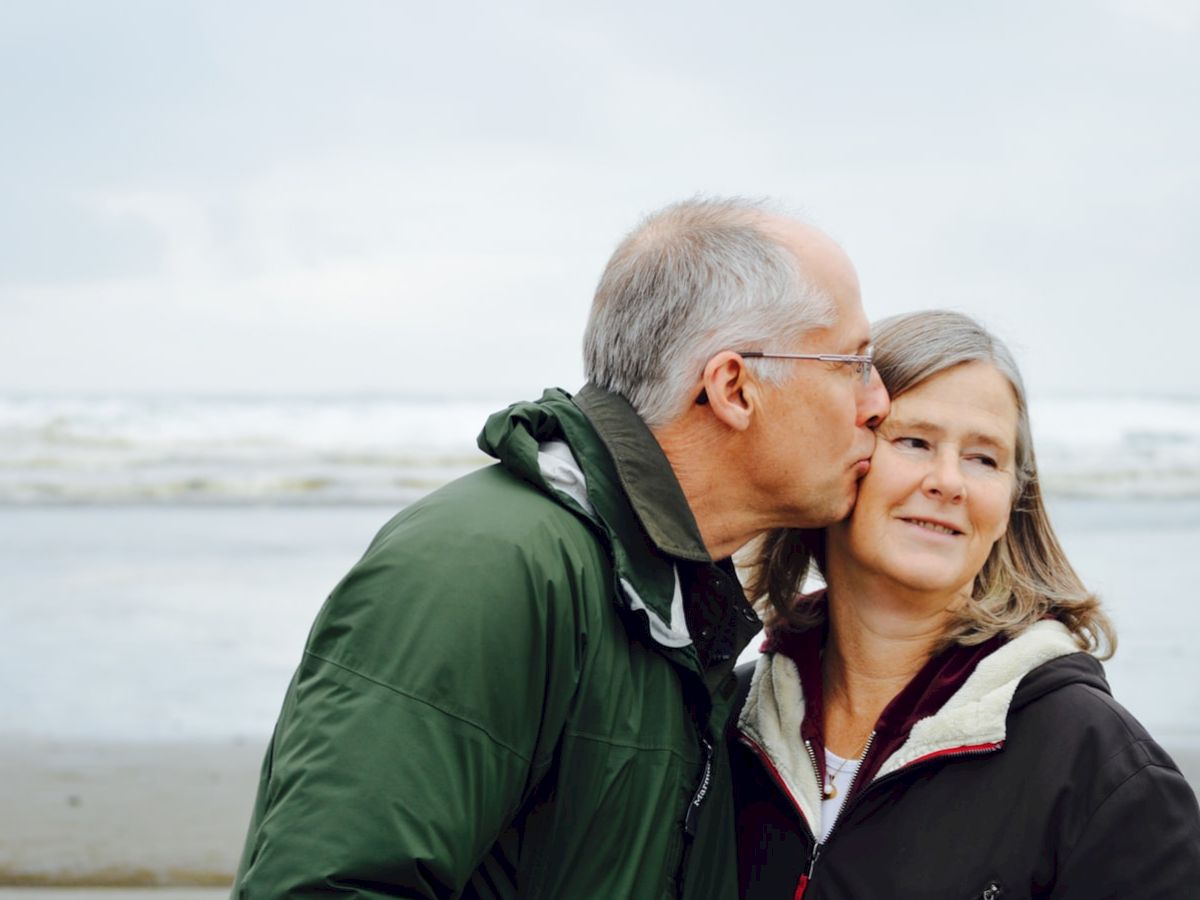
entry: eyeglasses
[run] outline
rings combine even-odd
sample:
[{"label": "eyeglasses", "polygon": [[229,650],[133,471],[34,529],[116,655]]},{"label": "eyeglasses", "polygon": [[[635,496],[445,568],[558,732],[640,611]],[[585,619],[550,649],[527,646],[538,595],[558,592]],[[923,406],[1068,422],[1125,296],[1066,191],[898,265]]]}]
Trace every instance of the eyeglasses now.
[{"label": "eyeglasses", "polygon": [[874,351],[874,345],[868,345],[864,355],[825,354],[805,354],[773,353],[758,351],[736,351],[744,358],[770,358],[804,360],[814,360],[854,365],[854,372],[860,376],[864,385],[869,384],[873,365]]}]

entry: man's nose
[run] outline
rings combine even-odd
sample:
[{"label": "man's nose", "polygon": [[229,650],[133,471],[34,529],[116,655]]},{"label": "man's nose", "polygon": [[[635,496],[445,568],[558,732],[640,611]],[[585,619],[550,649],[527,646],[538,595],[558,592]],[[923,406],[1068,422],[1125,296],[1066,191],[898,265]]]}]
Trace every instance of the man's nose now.
[{"label": "man's nose", "polygon": [[876,369],[872,368],[871,375],[868,383],[860,388],[857,400],[857,425],[874,429],[878,427],[886,417],[890,409],[890,398]]}]

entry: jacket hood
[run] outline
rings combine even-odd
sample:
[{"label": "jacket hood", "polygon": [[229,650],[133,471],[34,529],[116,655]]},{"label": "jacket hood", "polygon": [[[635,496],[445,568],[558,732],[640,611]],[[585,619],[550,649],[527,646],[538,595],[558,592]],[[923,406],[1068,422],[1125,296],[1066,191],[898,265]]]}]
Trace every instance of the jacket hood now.
[{"label": "jacket hood", "polygon": [[559,389],[552,388],[545,391],[541,399],[535,402],[519,402],[491,415],[477,439],[478,446],[485,453],[500,461],[510,472],[554,495],[551,486],[543,474],[538,459],[540,444],[551,441],[562,441],[566,439],[566,427],[561,417],[573,409],[570,395]]},{"label": "jacket hood", "polygon": [[[598,530],[610,550],[619,587],[617,593],[631,610],[644,612],[652,639],[665,647],[679,649],[693,644],[686,625],[682,591],[673,558],[652,542],[630,499],[642,485],[624,481],[597,427],[565,391],[549,388],[537,402],[520,402],[490,416],[479,436],[477,445],[514,475],[530,483]],[[644,424],[645,440],[641,455],[651,457],[645,477],[654,481],[669,480],[683,499],[671,468]],[[691,514],[684,500],[684,510],[690,521]]]},{"label": "jacket hood", "polygon": [[1010,706],[1011,712],[1019,709],[1054,691],[1071,684],[1084,684],[1111,696],[1111,689],[1105,677],[1102,663],[1088,652],[1074,652],[1054,659],[1031,670],[1022,678],[1013,696]]}]

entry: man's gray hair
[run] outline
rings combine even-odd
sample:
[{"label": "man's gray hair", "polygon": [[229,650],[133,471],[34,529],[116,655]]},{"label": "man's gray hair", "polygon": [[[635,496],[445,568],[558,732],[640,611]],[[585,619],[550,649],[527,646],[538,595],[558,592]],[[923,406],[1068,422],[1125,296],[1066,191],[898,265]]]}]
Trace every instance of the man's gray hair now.
[{"label": "man's gray hair", "polygon": [[[789,350],[806,332],[833,324],[834,308],[830,295],[805,275],[796,256],[766,232],[763,224],[772,212],[761,202],[733,199],[694,199],[674,204],[648,216],[616,249],[599,281],[584,338],[584,361],[587,378],[599,386],[624,396],[650,427],[661,427],[676,418],[694,399],[695,384],[707,360],[722,350]],[[754,372],[767,382],[779,382],[790,371],[784,361],[754,360]]]}]

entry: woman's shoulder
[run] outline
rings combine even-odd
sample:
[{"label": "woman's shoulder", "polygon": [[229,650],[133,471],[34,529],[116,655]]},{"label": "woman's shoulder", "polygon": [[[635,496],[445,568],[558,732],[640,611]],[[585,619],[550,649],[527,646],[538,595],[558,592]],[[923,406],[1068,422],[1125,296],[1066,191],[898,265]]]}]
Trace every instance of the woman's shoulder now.
[{"label": "woman's shoulder", "polygon": [[1116,784],[1147,767],[1159,767],[1178,772],[1177,765],[1137,718],[1113,696],[1100,662],[1091,654],[1081,651],[1053,659],[1030,671],[1022,680],[1013,698],[1009,714],[1009,748],[1024,746],[1042,756],[1057,757],[1063,766]]},{"label": "woman's shoulder", "polygon": [[1057,879],[1070,896],[1188,896],[1200,871],[1200,813],[1194,792],[1174,761],[1134,715],[1112,696],[1099,661],[1083,651],[1059,657],[1027,673],[1010,710],[1004,755],[1011,775],[1033,796],[1042,797],[1053,814],[1059,857]]}]

